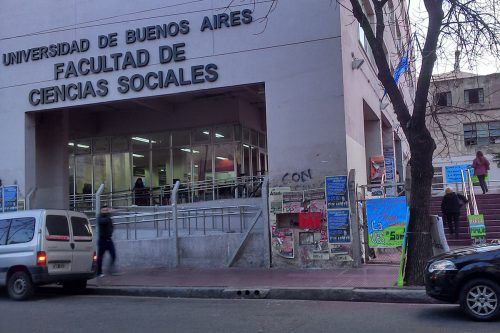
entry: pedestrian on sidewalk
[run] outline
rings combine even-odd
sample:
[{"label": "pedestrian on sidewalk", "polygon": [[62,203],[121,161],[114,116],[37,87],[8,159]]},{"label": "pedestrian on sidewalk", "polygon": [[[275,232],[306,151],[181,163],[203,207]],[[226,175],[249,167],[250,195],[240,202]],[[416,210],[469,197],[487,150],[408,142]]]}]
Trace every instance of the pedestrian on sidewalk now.
[{"label": "pedestrian on sidewalk", "polygon": [[446,188],[445,193],[446,193],[442,200],[441,207],[445,223],[449,227],[450,234],[454,234],[456,240],[458,237],[459,231],[459,227],[460,211],[462,206],[468,202],[468,201],[462,194],[456,193],[450,188]]},{"label": "pedestrian on sidewalk", "polygon": [[102,270],[103,258],[106,252],[109,252],[111,259],[110,267],[109,269],[112,274],[116,273],[115,267],[116,255],[115,247],[112,239],[113,229],[114,229],[113,224],[111,217],[110,210],[107,206],[103,206],[101,210],[99,215],[97,219],[98,231],[98,244],[97,267],[97,277],[103,277],[104,275]]},{"label": "pedestrian on sidewalk", "polygon": [[482,190],[484,195],[488,192],[488,188],[485,179],[487,175],[490,168],[490,164],[488,160],[486,158],[481,151],[477,151],[476,156],[476,157],[473,161],[474,175],[477,176]]}]

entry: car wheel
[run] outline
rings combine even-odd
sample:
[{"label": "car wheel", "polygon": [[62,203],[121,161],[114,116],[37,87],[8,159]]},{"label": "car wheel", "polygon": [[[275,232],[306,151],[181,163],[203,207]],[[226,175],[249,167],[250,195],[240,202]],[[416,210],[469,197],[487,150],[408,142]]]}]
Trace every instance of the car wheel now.
[{"label": "car wheel", "polygon": [[498,284],[488,279],[476,279],[470,281],[462,288],[460,296],[460,306],[465,313],[474,319],[480,321],[488,321],[497,318],[500,314],[500,288]]},{"label": "car wheel", "polygon": [[20,300],[18,301],[29,299],[33,295],[34,291],[34,286],[28,273],[23,271],[19,271],[12,274],[8,280],[7,287],[8,294],[11,299],[16,300]]},{"label": "car wheel", "polygon": [[69,281],[63,282],[63,289],[68,292],[75,293],[81,293],[85,291],[87,286],[87,280],[71,280],[73,281]]}]

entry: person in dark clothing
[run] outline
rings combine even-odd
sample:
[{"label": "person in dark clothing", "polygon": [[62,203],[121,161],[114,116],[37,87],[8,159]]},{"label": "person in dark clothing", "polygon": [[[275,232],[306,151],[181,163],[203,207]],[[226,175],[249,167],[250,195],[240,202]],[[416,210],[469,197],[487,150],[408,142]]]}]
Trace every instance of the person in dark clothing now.
[{"label": "person in dark clothing", "polygon": [[135,198],[134,203],[138,206],[147,206],[147,200],[148,202],[146,195],[147,192],[144,184],[142,178],[137,178],[137,179],[134,185],[133,190]]},{"label": "person in dark clothing", "polygon": [[102,269],[103,259],[105,253],[108,251],[111,257],[111,262],[110,267],[111,275],[115,273],[114,267],[116,259],[116,253],[114,244],[112,239],[113,229],[113,224],[112,220],[110,216],[110,209],[107,207],[103,207],[97,219],[98,231],[98,243],[97,266],[97,276],[100,277],[104,276]]},{"label": "person in dark clothing", "polygon": [[448,226],[450,233],[455,235],[455,238],[458,238],[459,230],[459,224],[460,212],[462,205],[469,201],[461,194],[456,193],[450,188],[446,188],[445,195],[442,200],[441,207],[445,223]]}]

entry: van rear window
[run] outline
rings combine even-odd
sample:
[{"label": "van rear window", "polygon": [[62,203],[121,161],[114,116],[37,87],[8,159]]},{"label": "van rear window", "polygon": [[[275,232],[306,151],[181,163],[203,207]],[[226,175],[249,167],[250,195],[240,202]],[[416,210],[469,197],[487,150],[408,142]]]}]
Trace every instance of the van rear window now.
[{"label": "van rear window", "polygon": [[70,239],[69,228],[68,221],[66,216],[58,215],[47,215],[46,220],[46,228],[47,232],[46,237],[47,240],[58,241],[69,241]]},{"label": "van rear window", "polygon": [[31,217],[25,217],[27,218],[22,218],[6,219],[0,220],[0,245],[6,245],[26,243],[31,241],[34,237],[35,225],[35,219]]},{"label": "van rear window", "polygon": [[79,241],[92,241],[92,233],[90,225],[87,219],[78,217],[71,217],[71,222],[74,240],[78,242]]}]

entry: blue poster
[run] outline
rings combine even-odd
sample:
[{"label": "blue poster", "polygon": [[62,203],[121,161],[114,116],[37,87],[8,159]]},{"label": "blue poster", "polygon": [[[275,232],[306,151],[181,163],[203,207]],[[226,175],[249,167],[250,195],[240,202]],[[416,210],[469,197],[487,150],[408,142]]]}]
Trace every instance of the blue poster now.
[{"label": "blue poster", "polygon": [[406,197],[392,197],[366,200],[366,211],[368,230],[368,241],[370,248],[385,248],[402,246],[402,244],[409,216],[409,211],[407,206]]},{"label": "blue poster", "polygon": [[17,186],[4,186],[3,189],[3,210],[4,212],[13,211],[17,211]]},{"label": "blue poster", "polygon": [[325,181],[327,207],[327,209],[342,209],[349,208],[348,196],[347,185],[347,176],[328,176]]},{"label": "blue poster", "polygon": [[[461,183],[462,181],[462,176],[461,171],[464,170],[466,171],[469,167],[471,165],[467,164],[461,164],[459,165],[449,165],[445,166],[446,183]],[[465,175],[465,180],[468,180],[467,173]],[[471,175],[473,175],[473,169],[471,169]]]},{"label": "blue poster", "polygon": [[327,214],[328,231],[328,235],[329,243],[351,243],[351,237],[349,213],[349,209],[343,209],[341,210],[329,210]]}]

